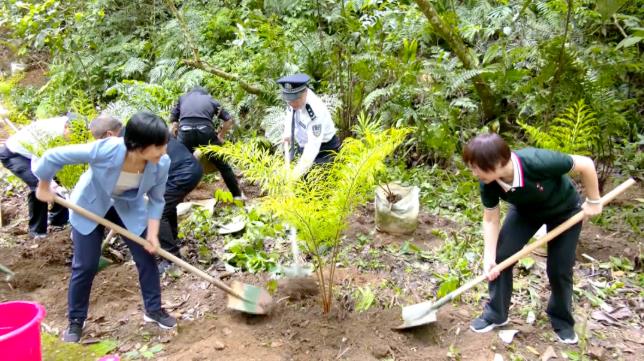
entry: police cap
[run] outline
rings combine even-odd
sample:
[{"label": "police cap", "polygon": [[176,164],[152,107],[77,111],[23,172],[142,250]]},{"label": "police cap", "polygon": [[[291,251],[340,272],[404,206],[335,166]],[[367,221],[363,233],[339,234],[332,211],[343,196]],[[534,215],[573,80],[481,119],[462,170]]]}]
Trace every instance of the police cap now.
[{"label": "police cap", "polygon": [[282,95],[285,101],[290,101],[297,100],[308,87],[307,86],[310,78],[307,74],[299,73],[283,77],[277,80],[277,83],[281,86],[282,90]]}]

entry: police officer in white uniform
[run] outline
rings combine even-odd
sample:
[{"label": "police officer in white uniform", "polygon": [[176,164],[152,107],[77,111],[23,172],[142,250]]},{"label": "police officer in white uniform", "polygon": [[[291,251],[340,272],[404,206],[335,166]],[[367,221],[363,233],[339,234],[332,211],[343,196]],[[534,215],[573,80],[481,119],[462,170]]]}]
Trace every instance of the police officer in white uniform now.
[{"label": "police officer in white uniform", "polygon": [[[340,150],[341,142],[336,134],[336,129],[329,111],[327,107],[322,101],[312,90],[308,88],[309,76],[305,74],[297,74],[279,78],[277,82],[282,88],[282,97],[288,104],[285,120],[285,124],[283,136],[283,141],[290,150],[290,160],[297,153],[302,154],[294,170],[294,176],[299,177],[305,174],[313,164],[320,164],[330,162],[334,159],[336,152]],[[291,140],[295,138],[295,145]]]}]

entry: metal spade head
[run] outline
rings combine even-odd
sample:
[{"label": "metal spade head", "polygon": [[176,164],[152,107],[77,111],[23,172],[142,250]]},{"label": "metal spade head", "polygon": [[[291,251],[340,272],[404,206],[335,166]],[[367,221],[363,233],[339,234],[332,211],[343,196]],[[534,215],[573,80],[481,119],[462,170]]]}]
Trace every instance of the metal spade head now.
[{"label": "metal spade head", "polygon": [[272,298],[268,292],[263,288],[243,283],[234,280],[231,287],[235,292],[243,298],[234,297],[236,296],[228,294],[228,307],[242,312],[251,314],[262,315],[269,313],[273,303]]}]

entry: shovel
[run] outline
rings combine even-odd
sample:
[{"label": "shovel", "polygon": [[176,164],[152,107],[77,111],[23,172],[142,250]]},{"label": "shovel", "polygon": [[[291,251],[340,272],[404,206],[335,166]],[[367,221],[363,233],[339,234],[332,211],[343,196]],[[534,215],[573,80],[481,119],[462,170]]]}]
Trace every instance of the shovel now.
[{"label": "shovel", "polygon": [[[228,307],[245,313],[261,315],[269,313],[272,303],[272,299],[269,293],[262,288],[235,281],[231,287],[196,267],[193,266],[183,260],[160,248],[158,248],[157,254],[179,266],[191,273],[202,278],[228,294]],[[60,197],[55,196],[54,201],[59,204],[70,209],[79,214],[112,230],[142,246],[148,245],[148,241],[122,227],[119,226],[83,208]]]},{"label": "shovel", "polygon": [[[397,330],[402,330],[436,322],[437,318],[437,310],[474,286],[482,282],[487,278],[487,274],[483,274],[471,280],[434,303],[428,301],[421,303],[403,307],[402,312],[403,324],[393,328]],[[527,245],[522,249],[493,268],[492,270],[500,272],[529,254],[535,249],[545,244],[565,231],[572,226],[583,220],[584,216],[584,212],[580,211],[535,242]],[[600,199],[604,206],[635,183],[634,179],[630,178],[624,182]]]},{"label": "shovel", "polygon": [[15,273],[5,266],[1,264],[0,265],[0,272],[5,274],[5,281],[9,281],[14,277]]}]

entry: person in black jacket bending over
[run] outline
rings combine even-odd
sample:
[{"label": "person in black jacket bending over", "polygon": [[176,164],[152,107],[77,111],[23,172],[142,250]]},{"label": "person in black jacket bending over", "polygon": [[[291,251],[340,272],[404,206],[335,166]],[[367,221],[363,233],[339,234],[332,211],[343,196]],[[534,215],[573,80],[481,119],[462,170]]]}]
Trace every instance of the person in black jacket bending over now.
[{"label": "person in black jacket bending over", "polygon": [[[165,202],[158,235],[161,247],[176,256],[180,258],[178,243],[178,226],[177,205],[193,190],[197,187],[203,175],[202,167],[186,147],[174,138],[170,136],[167,146],[166,154],[170,157],[171,162],[168,174],[164,196]],[[90,130],[95,139],[101,139],[112,136],[122,136],[122,123],[117,119],[108,115],[101,115],[90,123]],[[171,266],[171,262],[163,259],[159,264],[159,272],[163,273]]]},{"label": "person in black jacket bending over", "polygon": [[[233,125],[232,117],[222,107],[203,87],[196,87],[187,93],[180,97],[170,116],[173,132],[178,129],[177,139],[182,143],[193,153],[197,147],[211,144],[222,145],[225,137]],[[235,199],[243,199],[242,192],[232,169],[220,156],[212,154],[207,158],[220,172],[227,187]],[[216,116],[223,122],[219,134],[215,130],[213,120]]]}]

